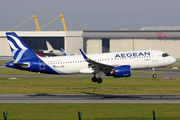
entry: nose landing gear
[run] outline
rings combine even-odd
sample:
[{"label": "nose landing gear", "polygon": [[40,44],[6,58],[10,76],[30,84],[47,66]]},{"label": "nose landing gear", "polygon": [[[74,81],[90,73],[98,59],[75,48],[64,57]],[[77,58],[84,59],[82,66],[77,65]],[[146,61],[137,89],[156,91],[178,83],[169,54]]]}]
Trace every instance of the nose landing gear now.
[{"label": "nose landing gear", "polygon": [[151,70],[153,74],[152,76],[153,78],[157,78],[157,75],[155,73],[155,68],[152,68]]},{"label": "nose landing gear", "polygon": [[155,78],[158,76],[155,74],[153,74],[152,77]]}]

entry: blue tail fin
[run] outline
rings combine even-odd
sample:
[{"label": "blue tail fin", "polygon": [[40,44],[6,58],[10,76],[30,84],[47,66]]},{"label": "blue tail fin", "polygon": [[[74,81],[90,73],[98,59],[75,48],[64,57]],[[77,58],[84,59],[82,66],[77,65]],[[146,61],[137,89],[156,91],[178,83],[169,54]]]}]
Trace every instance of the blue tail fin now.
[{"label": "blue tail fin", "polygon": [[60,49],[64,56],[67,56],[67,53],[62,49],[64,48],[60,48]]},{"label": "blue tail fin", "polygon": [[21,61],[25,61],[35,59],[39,59],[37,55],[25,44],[21,38],[19,38],[17,34],[13,32],[7,32],[6,35],[11,49],[12,55],[13,53],[14,63],[17,63]]}]

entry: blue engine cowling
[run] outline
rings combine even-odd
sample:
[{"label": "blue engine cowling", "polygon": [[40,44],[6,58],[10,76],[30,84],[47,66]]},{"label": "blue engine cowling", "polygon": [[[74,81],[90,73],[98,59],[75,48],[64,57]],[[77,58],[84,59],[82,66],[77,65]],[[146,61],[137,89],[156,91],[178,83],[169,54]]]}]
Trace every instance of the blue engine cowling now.
[{"label": "blue engine cowling", "polygon": [[124,65],[122,66],[114,67],[114,69],[113,73],[114,77],[127,77],[131,76],[131,69],[130,65]]}]

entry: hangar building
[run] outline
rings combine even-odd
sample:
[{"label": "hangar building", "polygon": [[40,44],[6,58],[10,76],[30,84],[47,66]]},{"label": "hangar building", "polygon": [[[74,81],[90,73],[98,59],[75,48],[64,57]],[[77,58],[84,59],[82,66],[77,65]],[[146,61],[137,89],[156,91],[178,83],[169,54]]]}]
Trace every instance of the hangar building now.
[{"label": "hangar building", "polygon": [[[61,47],[69,54],[80,54],[79,49],[80,48],[84,50],[85,52],[89,54],[94,53],[115,52],[120,51],[127,51],[140,50],[153,49],[160,50],[164,51],[168,53],[172,56],[178,59],[180,58],[180,52],[179,54],[180,48],[180,30],[159,30],[155,29],[157,30],[134,30],[112,31],[15,31],[31,49],[36,52],[40,49],[42,50],[46,50],[47,48],[45,42],[45,41],[49,41],[52,46],[56,49],[58,49]],[[0,57],[10,57],[12,56],[6,37],[5,32],[7,31],[0,31]]]}]

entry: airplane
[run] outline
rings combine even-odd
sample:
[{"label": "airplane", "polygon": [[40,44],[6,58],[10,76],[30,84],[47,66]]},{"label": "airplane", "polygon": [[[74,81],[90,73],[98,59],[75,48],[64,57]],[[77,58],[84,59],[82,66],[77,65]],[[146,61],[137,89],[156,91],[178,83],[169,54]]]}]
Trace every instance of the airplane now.
[{"label": "airplane", "polygon": [[59,56],[63,56],[63,53],[59,50],[55,50],[47,40],[46,43],[48,50],[42,50],[44,54],[45,53],[50,53],[52,55]]},{"label": "airplane", "polygon": [[[80,48],[81,55],[69,56],[62,56],[46,57],[42,57],[38,56],[20,39],[16,33],[12,32],[7,32],[6,35],[13,55],[14,61],[8,62],[4,65],[7,67],[23,70],[31,71],[36,72],[54,74],[58,74],[62,75],[66,74],[89,73],[93,73],[94,75],[92,78],[92,82],[102,83],[102,79],[100,75],[105,74],[108,76],[113,76],[117,78],[122,77],[130,77],[131,75],[131,70],[135,69],[139,69],[152,68],[152,70],[157,67],[161,67],[170,65],[176,62],[176,59],[165,52],[157,50],[146,50],[136,51],[120,52],[106,53],[92,54],[88,54],[86,55]],[[154,72],[152,78],[156,78],[157,76]],[[99,74],[98,78],[95,74]]]},{"label": "airplane", "polygon": [[[39,50],[44,52],[42,53],[40,52],[35,54],[39,55],[37,56],[43,57],[47,57],[49,52],[44,53],[45,50]],[[62,55],[59,55],[61,54],[60,52],[60,54],[56,55],[58,54],[55,55],[58,56],[60,56],[64,55],[63,56],[67,56],[68,54],[63,50],[65,49],[61,48],[60,49],[62,53],[63,54]]]}]

